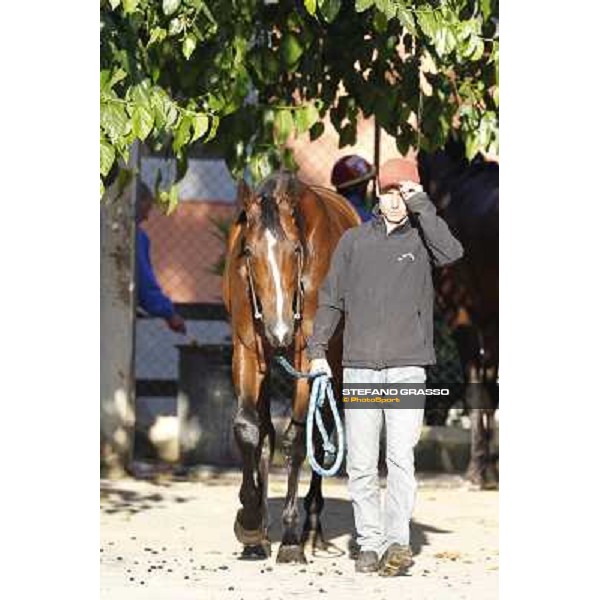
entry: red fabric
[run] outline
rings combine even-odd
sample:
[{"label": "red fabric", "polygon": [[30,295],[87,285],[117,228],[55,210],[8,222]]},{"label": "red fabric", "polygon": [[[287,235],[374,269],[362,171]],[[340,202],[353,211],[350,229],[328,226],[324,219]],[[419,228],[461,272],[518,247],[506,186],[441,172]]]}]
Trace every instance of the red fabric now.
[{"label": "red fabric", "polygon": [[403,158],[391,159],[384,163],[380,169],[379,176],[379,187],[381,191],[396,185],[402,181],[411,181],[416,183],[420,183],[420,179],[417,164],[415,161]]}]

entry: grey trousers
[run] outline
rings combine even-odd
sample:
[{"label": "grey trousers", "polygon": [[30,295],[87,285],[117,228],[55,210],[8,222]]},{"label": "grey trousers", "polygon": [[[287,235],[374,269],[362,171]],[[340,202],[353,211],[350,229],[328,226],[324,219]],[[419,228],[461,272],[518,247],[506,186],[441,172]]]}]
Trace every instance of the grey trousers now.
[{"label": "grey trousers", "polygon": [[[349,493],[352,502],[358,543],[362,550],[374,550],[380,557],[391,542],[409,546],[409,525],[415,504],[417,487],[414,471],[414,456],[413,449],[419,439],[423,418],[424,409],[375,408],[361,409],[351,409],[345,408],[345,426],[347,438],[347,471],[349,479]],[[354,368],[344,368],[343,383],[425,383],[426,375],[423,367],[393,367],[379,370]],[[383,522],[381,516],[381,501],[378,471],[378,464],[381,428],[384,423],[386,428],[386,460],[388,473]]]}]

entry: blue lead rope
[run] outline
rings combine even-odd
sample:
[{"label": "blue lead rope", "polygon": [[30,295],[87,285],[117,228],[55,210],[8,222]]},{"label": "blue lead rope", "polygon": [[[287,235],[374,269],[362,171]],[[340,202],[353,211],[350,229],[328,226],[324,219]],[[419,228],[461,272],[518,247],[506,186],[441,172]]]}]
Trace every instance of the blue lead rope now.
[{"label": "blue lead rope", "polygon": [[[274,358],[291,376],[297,379],[304,378],[312,380],[306,427],[306,452],[310,465],[314,472],[323,477],[333,476],[338,472],[343,459],[345,448],[343,425],[338,411],[333,392],[331,378],[325,373],[303,373],[294,369],[284,356],[279,355]],[[334,418],[335,428],[337,434],[337,454],[336,447],[328,435],[323,422],[322,411],[327,399]],[[332,464],[328,469],[317,462],[312,441],[314,424],[315,419],[320,433],[325,454],[325,464]]]}]

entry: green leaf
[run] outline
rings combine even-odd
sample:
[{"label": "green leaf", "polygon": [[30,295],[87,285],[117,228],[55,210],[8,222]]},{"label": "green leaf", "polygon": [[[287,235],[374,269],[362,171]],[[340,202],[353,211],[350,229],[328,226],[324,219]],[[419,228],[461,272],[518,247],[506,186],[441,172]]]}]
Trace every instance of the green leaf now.
[{"label": "green leaf", "polygon": [[166,212],[168,216],[174,211],[177,206],[179,198],[179,194],[178,185],[174,184],[170,189],[168,193],[168,204]]},{"label": "green leaf", "polygon": [[357,13],[360,13],[365,11],[372,7],[375,2],[375,0],[356,0],[355,5],[355,9]]},{"label": "green leaf", "polygon": [[118,83],[125,79],[127,75],[126,71],[120,68],[117,68],[112,74],[110,79],[109,86],[111,88],[112,88]]},{"label": "green leaf", "polygon": [[469,132],[465,140],[465,153],[466,157],[469,161],[473,159],[476,155],[478,151],[478,138],[477,133],[473,133]]},{"label": "green leaf", "polygon": [[132,126],[132,133],[138,138],[143,141],[145,140],[152,130],[154,123],[154,117],[152,113],[146,105],[136,104],[133,109],[131,118]]},{"label": "green leaf", "polygon": [[169,16],[175,13],[180,6],[181,0],[162,0],[162,8],[165,15]]},{"label": "green leaf", "polygon": [[139,3],[139,0],[123,0],[123,9],[125,14],[133,13],[136,9]]},{"label": "green leaf", "polygon": [[406,156],[410,150],[412,138],[410,130],[408,129],[409,125],[405,125],[407,126],[402,127],[400,135],[396,135],[396,146],[398,151],[402,156]]},{"label": "green leaf", "polygon": [[183,43],[182,48],[183,53],[186,59],[189,59],[191,55],[194,51],[196,47],[197,41],[196,37],[192,34],[188,34],[184,39]]},{"label": "green leaf", "polygon": [[173,142],[173,149],[175,153],[179,156],[181,155],[181,149],[189,142],[191,135],[190,128],[192,124],[192,119],[187,115],[182,115],[178,126],[177,127]]},{"label": "green leaf", "polygon": [[340,132],[339,139],[339,148],[342,148],[348,145],[356,145],[357,135],[356,127],[353,123],[349,123],[344,126]]},{"label": "green leaf", "polygon": [[208,142],[213,139],[214,139],[218,131],[220,120],[217,115],[212,115],[209,117],[210,125],[210,130],[204,142]]},{"label": "green leaf", "polygon": [[473,41],[474,48],[472,52],[468,56],[469,60],[474,62],[478,61],[482,58],[484,51],[484,43],[482,39],[477,36],[473,36],[474,42]]},{"label": "green leaf", "polygon": [[452,30],[448,27],[441,27],[438,32],[435,39],[435,45],[439,55],[444,56],[448,54],[454,50],[456,46],[456,39]]},{"label": "green leaf", "polygon": [[100,172],[102,176],[107,176],[114,162],[116,155],[115,149],[113,147],[107,140],[101,138],[100,145]]},{"label": "green leaf", "polygon": [[126,135],[129,130],[129,121],[123,105],[115,102],[106,102],[101,104],[101,125],[111,142],[117,143],[120,137]]},{"label": "green leaf", "polygon": [[105,187],[103,182],[101,178],[100,181],[100,194],[101,200],[105,192]]},{"label": "green leaf", "polygon": [[317,4],[317,0],[304,0],[304,4],[307,11],[311,16],[314,16],[316,12]]},{"label": "green leaf", "polygon": [[435,16],[431,7],[423,7],[417,14],[417,20],[420,27],[425,35],[431,39],[434,38],[438,28]]},{"label": "green leaf", "polygon": [[210,119],[205,113],[199,113],[193,117],[192,123],[192,127],[193,133],[190,142],[191,143],[202,137],[206,135],[209,130],[210,126]]},{"label": "green leaf", "polygon": [[289,148],[285,148],[282,154],[282,163],[284,168],[294,172],[298,170],[298,165],[295,160],[294,153],[293,149]]},{"label": "green leaf", "polygon": [[387,30],[388,22],[387,18],[386,18],[385,14],[377,10],[375,13],[373,20],[373,25],[375,29],[378,33],[383,33]]},{"label": "green leaf", "polygon": [[127,73],[121,68],[117,68],[117,69],[113,71],[107,70],[101,70],[100,75],[100,89],[102,93],[107,93],[118,83],[127,77]]},{"label": "green leaf", "polygon": [[314,141],[320,137],[324,132],[325,128],[324,123],[320,121],[316,123],[310,128],[310,141]]},{"label": "green leaf", "polygon": [[281,109],[276,112],[274,122],[274,132],[275,142],[278,144],[285,144],[294,129],[294,120],[290,111],[286,109]]},{"label": "green leaf", "polygon": [[128,91],[128,99],[136,103],[146,105],[150,105],[151,101],[151,85],[148,79],[144,81],[131,87]]},{"label": "green leaf", "polygon": [[179,115],[176,103],[172,99],[165,95],[163,102],[164,111],[166,116],[166,122],[165,126],[168,128],[172,128],[175,124]]},{"label": "green leaf", "polygon": [[491,14],[491,0],[480,0],[480,3],[483,16],[485,20],[489,19],[489,18]]},{"label": "green leaf", "polygon": [[341,5],[341,0],[317,0],[320,11],[324,19],[328,23],[332,23],[335,19],[340,11]]},{"label": "green leaf", "polygon": [[161,42],[165,39],[167,35],[167,31],[163,28],[159,27],[153,27],[150,32],[150,37],[148,42],[148,46],[152,45],[152,44]]},{"label": "green leaf", "polygon": [[295,112],[295,123],[298,136],[309,130],[319,119],[319,114],[317,108],[312,104],[308,104]]},{"label": "green leaf", "polygon": [[284,65],[288,68],[294,68],[304,52],[304,49],[299,39],[295,34],[290,33],[285,35],[284,36],[281,45],[281,51]]},{"label": "green leaf", "polygon": [[183,29],[183,21],[177,17],[172,19],[169,23],[168,30],[168,36],[175,36],[179,34]]},{"label": "green leaf", "polygon": [[396,4],[391,0],[375,0],[375,4],[378,10],[383,13],[388,21],[393,18],[396,14]]},{"label": "green leaf", "polygon": [[414,17],[411,11],[409,11],[406,7],[402,6],[397,6],[396,16],[403,27],[412,35],[416,35],[417,31]]}]

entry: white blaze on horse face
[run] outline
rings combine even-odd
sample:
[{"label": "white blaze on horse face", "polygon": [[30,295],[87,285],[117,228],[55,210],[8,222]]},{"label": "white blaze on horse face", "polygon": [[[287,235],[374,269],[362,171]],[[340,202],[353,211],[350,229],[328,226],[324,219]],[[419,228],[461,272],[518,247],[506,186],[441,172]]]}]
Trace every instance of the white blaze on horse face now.
[{"label": "white blaze on horse face", "polygon": [[274,329],[274,333],[279,340],[282,341],[288,329],[283,320],[283,292],[281,282],[281,275],[275,257],[274,250],[277,240],[271,231],[267,230],[266,235],[268,247],[268,259],[275,283],[276,299],[277,321]]}]

